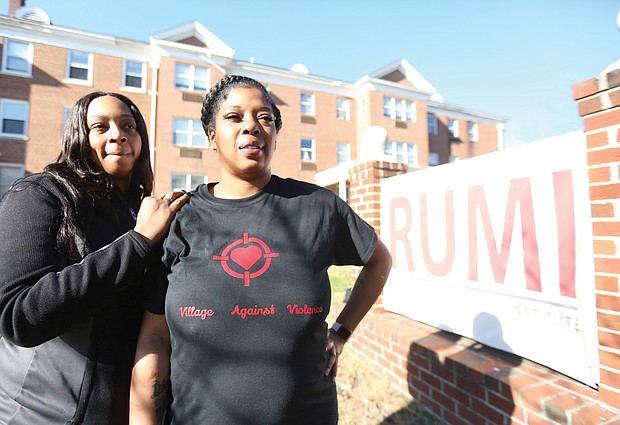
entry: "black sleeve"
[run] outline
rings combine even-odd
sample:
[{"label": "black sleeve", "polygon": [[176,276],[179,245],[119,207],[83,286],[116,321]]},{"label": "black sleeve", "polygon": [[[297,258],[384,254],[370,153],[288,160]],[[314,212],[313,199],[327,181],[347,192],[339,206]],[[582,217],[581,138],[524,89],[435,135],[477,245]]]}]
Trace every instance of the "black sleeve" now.
[{"label": "black sleeve", "polygon": [[56,248],[56,238],[61,211],[59,197],[35,183],[19,191],[10,191],[0,204],[0,335],[20,346],[34,346],[60,335],[77,322],[95,313],[105,305],[113,295],[128,285],[132,285],[143,273],[148,260],[149,246],[139,234],[130,231],[106,246],[85,256],[81,262],[62,268],[66,263],[62,255]]},{"label": "black sleeve", "polygon": [[378,239],[376,232],[373,227],[356,214],[350,206],[337,196],[334,195],[336,218],[336,248],[335,252],[336,260],[336,265],[354,265],[361,266],[368,262],[375,250]]}]

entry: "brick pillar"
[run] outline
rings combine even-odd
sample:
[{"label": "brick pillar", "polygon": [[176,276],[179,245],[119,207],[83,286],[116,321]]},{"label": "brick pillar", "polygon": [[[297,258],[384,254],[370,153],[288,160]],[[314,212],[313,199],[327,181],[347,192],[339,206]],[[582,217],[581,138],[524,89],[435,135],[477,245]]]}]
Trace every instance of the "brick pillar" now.
[{"label": "brick pillar", "polygon": [[[381,180],[407,172],[407,165],[381,161],[368,161],[354,166],[349,170],[350,178],[350,204],[359,216],[375,228],[379,237],[381,234],[380,210],[381,208]],[[383,308],[382,299],[382,295],[374,304],[373,309],[380,310]],[[359,268],[354,268],[352,279],[355,280],[360,270]]]},{"label": "brick pillar", "polygon": [[619,285],[620,267],[619,249],[620,245],[620,68],[611,71],[573,86],[573,98],[577,101],[579,114],[583,118],[587,147],[590,201],[593,224],[596,295],[601,381],[599,389],[599,399],[606,404],[620,408],[620,289]]}]

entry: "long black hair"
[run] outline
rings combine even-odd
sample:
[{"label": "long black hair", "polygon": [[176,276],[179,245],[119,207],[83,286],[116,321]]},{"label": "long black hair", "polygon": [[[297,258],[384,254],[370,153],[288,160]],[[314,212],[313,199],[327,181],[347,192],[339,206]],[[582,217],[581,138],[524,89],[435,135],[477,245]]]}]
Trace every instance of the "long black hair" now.
[{"label": "long black hair", "polygon": [[87,114],[90,104],[94,99],[104,96],[113,96],[127,105],[136,123],[137,131],[141,138],[141,152],[134,166],[129,187],[126,193],[128,200],[136,210],[142,198],[151,194],[154,178],[151,166],[148,134],[145,121],[137,106],[126,96],[116,93],[98,91],[87,94],[76,102],[67,119],[64,129],[60,154],[55,163],[47,165],[43,171],[54,177],[67,197],[61,200],[62,206],[62,217],[56,242],[61,250],[71,254],[77,254],[75,235],[82,235],[95,207],[110,211],[110,202],[114,189],[114,185],[110,177],[93,158],[89,140],[89,130],[87,122]]}]

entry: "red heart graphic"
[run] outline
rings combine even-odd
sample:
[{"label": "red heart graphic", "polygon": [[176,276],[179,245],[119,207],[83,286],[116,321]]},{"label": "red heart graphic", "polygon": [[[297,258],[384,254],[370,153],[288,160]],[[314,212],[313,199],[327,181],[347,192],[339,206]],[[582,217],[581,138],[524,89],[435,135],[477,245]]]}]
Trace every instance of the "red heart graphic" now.
[{"label": "red heart graphic", "polygon": [[247,271],[261,258],[262,252],[260,248],[256,246],[250,246],[245,248],[238,248],[234,249],[231,253],[231,259],[242,267]]}]

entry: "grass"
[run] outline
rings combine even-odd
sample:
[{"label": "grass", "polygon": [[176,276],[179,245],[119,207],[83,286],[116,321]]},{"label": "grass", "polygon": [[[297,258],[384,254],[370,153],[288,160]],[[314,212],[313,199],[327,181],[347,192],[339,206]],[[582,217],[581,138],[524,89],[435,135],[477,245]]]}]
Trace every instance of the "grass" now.
[{"label": "grass", "polygon": [[350,288],[352,284],[351,285],[352,266],[333,266],[328,269],[328,272],[332,289],[332,302],[337,304],[343,302],[346,292],[346,290]]},{"label": "grass", "polygon": [[[435,425],[439,423],[409,396],[398,391],[392,387],[386,377],[381,374],[374,365],[370,364],[355,356],[346,347],[340,358],[337,381],[340,420],[338,425]],[[352,268],[347,266],[341,267],[332,267],[328,270],[332,286],[332,300],[334,304],[340,304],[344,299],[346,290],[351,287],[351,278]]]}]

